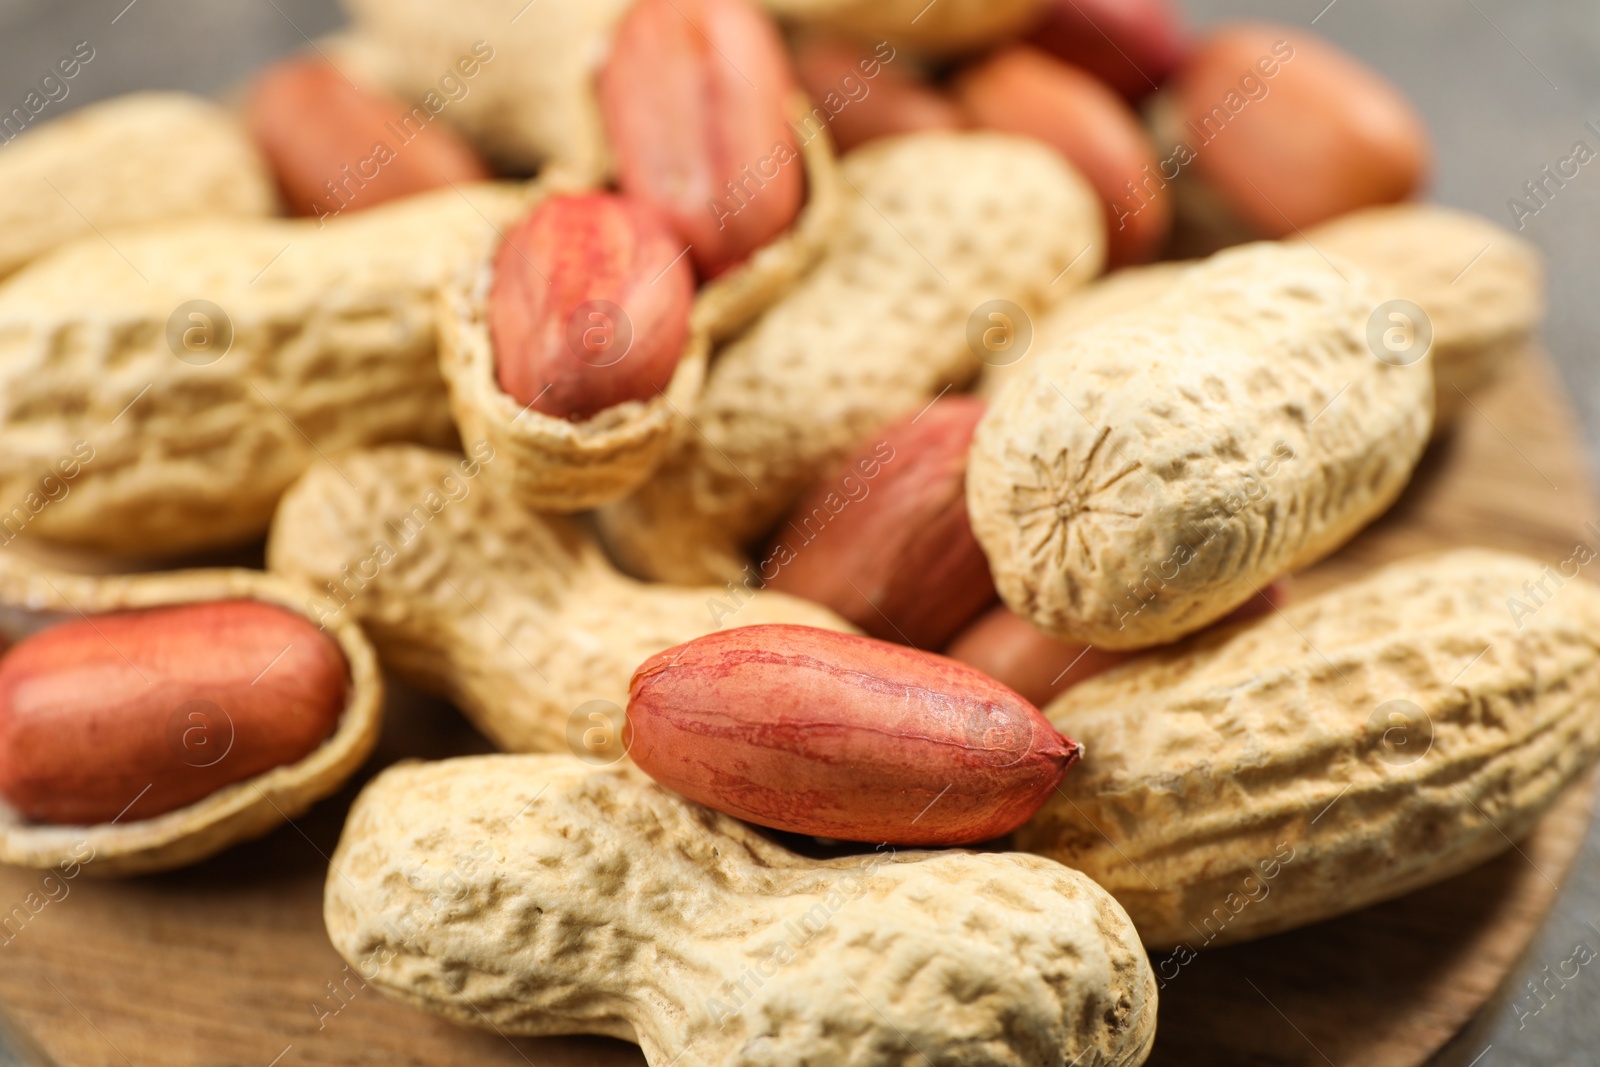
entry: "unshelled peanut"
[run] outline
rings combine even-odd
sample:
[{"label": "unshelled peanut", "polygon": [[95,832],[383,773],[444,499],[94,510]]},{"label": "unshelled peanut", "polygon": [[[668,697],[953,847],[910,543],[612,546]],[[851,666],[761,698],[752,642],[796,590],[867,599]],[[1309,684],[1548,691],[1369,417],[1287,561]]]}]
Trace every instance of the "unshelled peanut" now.
[{"label": "unshelled peanut", "polygon": [[970,440],[986,405],[976,398],[959,396],[940,399],[885,429],[873,442],[802,495],[764,552],[773,572],[762,576],[768,589],[790,593],[828,606],[871,635],[935,652],[996,597],[986,558],[971,531],[966,504],[965,478]]},{"label": "unshelled peanut", "polygon": [[0,153],[0,278],[71,240],[125,227],[206,216],[246,217],[271,215],[277,203],[271,176],[244,129],[223,108],[199,97],[169,92],[143,92],[110,98],[27,130]]},{"label": "unshelled peanut", "polygon": [[610,55],[599,77],[600,98],[622,190],[657,208],[671,223],[703,276],[714,277],[743,261],[794,223],[805,197],[805,183],[797,137],[789,125],[788,103],[797,90],[792,70],[778,30],[752,0],[635,0],[618,24]]},{"label": "unshelled peanut", "polygon": [[334,467],[314,468],[284,496],[268,544],[268,565],[312,589],[306,610],[319,618],[356,618],[368,629],[386,667],[422,688],[448,696],[499,747],[514,751],[576,752],[598,760],[620,758],[622,717],[630,677],[638,664],[658,651],[724,627],[783,622],[845,630],[849,625],[822,607],[750,586],[684,588],[641,584],[618,574],[583,528],[564,517],[535,515],[487,484],[487,468],[502,458],[479,442],[469,458],[407,446],[344,454]]},{"label": "unshelled peanut", "polygon": [[41,822],[89,825],[118,818],[143,819],[188,805],[227,785],[304,758],[330,735],[346,703],[346,665],[335,644],[302,617],[271,605],[234,600],[90,617],[68,622],[22,641],[0,658],[0,795],[23,816]]},{"label": "unshelled peanut", "polygon": [[880,850],[869,855],[817,860],[796,855],[746,826],[661,790],[631,766],[593,769],[565,756],[487,756],[397,766],[381,774],[357,799],[331,863],[323,912],[331,943],[367,981],[395,997],[462,1024],[527,1035],[602,1034],[638,1043],[653,1067],[694,1062],[729,1067],[809,1063],[884,1067],[923,1062],[981,1067],[1040,1067],[1073,1063],[1138,1067],[1155,1039],[1157,990],[1149,962],[1121,908],[1087,877],[1035,855]]},{"label": "unshelled peanut", "polygon": [[1056,153],[1038,142],[990,132],[930,132],[872,142],[845,158],[847,213],[820,263],[785,297],[717,353],[694,419],[696,428],[637,494],[601,512],[603,536],[626,570],[677,582],[740,579],[749,571],[771,577],[765,560],[749,568],[744,549],[770,530],[811,482],[870,440],[875,429],[975,375],[988,351],[972,338],[972,323],[998,300],[1011,302],[1015,319],[1060,297],[1098,272],[1103,259],[1105,226],[1090,186]]},{"label": "unshelled peanut", "polygon": [[[1526,600],[1525,584],[1546,569],[1540,561],[1506,553],[1466,549],[1392,564],[1352,583],[1244,625],[1210,633],[1171,650],[1152,653],[1074,687],[1045,709],[1053,724],[1084,742],[1088,756],[1016,839],[1019,847],[1044,853],[1092,876],[1126,907],[1149,947],[1218,945],[1281,931],[1389,899],[1471,868],[1520,839],[1564,788],[1580,779],[1600,754],[1600,590],[1586,580],[1567,581],[1536,608]],[[1242,911],[1228,902],[1243,892],[1254,898]]]},{"label": "unshelled peanut", "polygon": [[268,159],[291,214],[325,216],[370,208],[384,202],[455,184],[485,181],[493,177],[485,164],[455,130],[435,121],[429,110],[356,85],[349,77],[324,59],[312,56],[279,61],[258,75],[251,88],[246,109],[251,132]]},{"label": "unshelled peanut", "polygon": [[1135,196],[1128,190],[1146,185],[1146,173],[1157,167],[1156,151],[1137,116],[1120,97],[1096,78],[1030,46],[1016,45],[1000,51],[963,72],[956,82],[956,95],[976,125],[1040,139],[1058,150],[1086,176],[1100,197],[1108,228],[1108,266],[1117,267],[1154,258],[1165,240],[1172,221],[1172,201],[1164,188],[1152,187]]},{"label": "unshelled peanut", "polygon": [[1007,834],[1038,810],[1079,755],[1077,745],[1053,731],[1034,706],[979,672],[944,657],[858,636],[791,624],[727,629],[663,651],[643,663],[632,678],[627,715],[629,754],[641,769],[670,789],[720,811],[772,828],[844,840],[909,845],[970,844]]},{"label": "unshelled peanut", "polygon": [[1300,569],[1333,551],[1389,506],[1406,483],[1431,430],[1433,382],[1425,353],[1404,364],[1384,361],[1368,346],[1368,323],[1384,298],[1378,285],[1351,263],[1336,264],[1309,247],[1261,243],[1226,252],[1182,272],[1171,289],[1139,315],[1122,316],[1053,344],[1002,389],[976,432],[968,474],[969,514],[1004,601],[1051,636],[1110,649],[1138,648],[1173,641],[1227,615],[1280,575]]},{"label": "unshelled peanut", "polygon": [[96,876],[130,875],[185,866],[268,832],[338,789],[364,762],[378,738],[384,690],[373,650],[352,619],[332,619],[317,627],[305,613],[305,588],[259,571],[228,569],[102,576],[56,572],[8,551],[0,554],[0,614],[10,635],[48,626],[17,642],[0,663],[0,863],[48,869],[94,856],[86,869]]},{"label": "unshelled peanut", "polygon": [[664,220],[648,204],[623,195],[596,193],[546,198],[507,237],[496,256],[489,300],[489,325],[501,387],[523,407],[579,422],[621,402],[650,398],[669,384],[688,337],[695,278]]}]

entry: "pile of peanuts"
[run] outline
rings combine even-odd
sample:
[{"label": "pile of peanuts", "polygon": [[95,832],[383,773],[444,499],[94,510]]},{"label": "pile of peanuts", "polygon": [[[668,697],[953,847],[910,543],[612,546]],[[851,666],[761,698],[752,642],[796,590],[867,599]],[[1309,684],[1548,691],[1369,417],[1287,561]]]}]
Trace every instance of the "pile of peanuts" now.
[{"label": "pile of peanuts", "polygon": [[[1544,280],[1533,250],[1486,220],[1415,202],[1430,169],[1422,121],[1384,79],[1303,30],[1244,22],[1193,35],[1164,0],[349,0],[350,28],[256,74],[234,107],[152,92],[95,104],[0,146],[0,203],[30,204],[0,235],[0,601],[31,624],[0,660],[0,861],[125,875],[179,867],[260,835],[335,791],[364,765],[378,736],[384,673],[449,698],[505,755],[405,764],[381,772],[353,805],[326,884],[327,933],[364,979],[422,1009],[510,1034],[605,1034],[639,1043],[652,1064],[1141,1064],[1156,1040],[1157,986],[1147,950],[1261,937],[1394,897],[1480,863],[1525,831],[1600,755],[1600,591],[1580,581],[1523,614],[1505,610],[1542,563],[1476,548],[1401,562],[1313,599],[1296,599],[1291,576],[1335,551],[1387,509],[1466,397],[1537,341]],[[176,567],[265,539],[265,569]]]}]

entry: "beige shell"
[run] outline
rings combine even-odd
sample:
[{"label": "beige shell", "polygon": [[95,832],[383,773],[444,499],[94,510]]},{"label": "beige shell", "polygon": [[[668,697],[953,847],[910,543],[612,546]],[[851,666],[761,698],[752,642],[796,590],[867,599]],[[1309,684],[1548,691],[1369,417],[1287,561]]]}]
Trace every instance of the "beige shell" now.
[{"label": "beige shell", "polygon": [[[1546,807],[1600,756],[1600,590],[1584,579],[1545,578],[1545,564],[1506,552],[1461,550],[1395,563],[1357,582],[1263,618],[1143,658],[1073,688],[1045,709],[1053,724],[1086,745],[1087,756],[1043,810],[1017,833],[1017,846],[1056,858],[1097,879],[1129,910],[1147,946],[1224,944],[1295,927],[1397,896],[1472,867],[1520,839]],[[1261,889],[1262,865],[1283,843],[1293,856]]]},{"label": "beige shell", "polygon": [[[485,254],[473,270],[440,289],[440,360],[455,416],[464,441],[489,440],[501,461],[491,469],[491,478],[533,510],[570,512],[594,507],[624,497],[649,477],[682,434],[703,385],[709,348],[713,341],[735,330],[793,286],[823,250],[841,211],[838,173],[825,131],[814,131],[802,148],[807,167],[808,201],[795,225],[782,237],[757,252],[746,264],[701,289],[692,312],[690,338],[667,390],[651,399],[620,404],[578,423],[524,408],[499,388],[487,319],[494,253]],[[489,245],[498,249],[498,234]]]},{"label": "beige shell", "polygon": [[144,92],[112,98],[29,128],[0,151],[0,278],[48,251],[77,238],[132,225],[205,216],[264,216],[276,209],[277,196],[265,164],[242,128],[220,107],[199,97],[173,92]]},{"label": "beige shell", "polygon": [[991,133],[925,133],[875,142],[844,157],[845,216],[822,261],[789,294],[716,355],[694,419],[696,429],[637,494],[601,513],[604,537],[625,568],[642,576],[685,583],[737,579],[745,572],[744,547],[776,521],[807,485],[880,426],[971,380],[981,365],[968,340],[969,323],[986,301],[1005,298],[1031,314],[1099,272],[1106,244],[1101,212],[1091,188],[1057,154],[1037,142]]},{"label": "beige shell", "polygon": [[1112,649],[1140,648],[1174,640],[1228,614],[1278,575],[1305,567],[1335,549],[1385,509],[1404,487],[1430,433],[1433,387],[1426,354],[1404,367],[1380,361],[1367,346],[1367,320],[1380,302],[1379,290],[1351,263],[1335,264],[1308,247],[1263,243],[1225,252],[1185,271],[1169,293],[1140,314],[1115,318],[1032,357],[1030,371],[1004,388],[976,430],[967,481],[969,514],[1007,605],[1054,636]]},{"label": "beige shell", "polygon": [[325,883],[324,914],[332,944],[366,980],[403,1001],[466,1025],[519,1035],[602,1034],[638,1043],[654,1067],[759,1067],[800,1063],[887,1067],[925,1062],[980,1067],[1138,1067],[1155,1037],[1157,990],[1148,961],[1123,910],[1087,877],[1052,862],[1016,853],[889,851],[827,860],[805,859],[742,824],[667,792],[627,765],[597,770],[565,756],[490,756],[396,766],[367,785],[352,810]]},{"label": "beige shell", "polygon": [[[450,0],[342,0],[354,24],[348,49],[360,58],[362,73],[386,77],[388,89],[418,101],[431,92],[446,102],[439,115],[467,134],[486,155],[503,167],[529,173],[548,164],[558,173],[543,176],[590,186],[601,184],[613,168],[594,82],[609,52],[614,27],[632,0]],[[475,58],[474,45],[493,50],[471,78],[462,78],[457,63]],[[448,94],[439,83],[448,76],[464,88]]]},{"label": "beige shell", "polygon": [[1004,384],[1026,372],[1030,366],[1029,356],[1122,314],[1141,310],[1167,293],[1189,263],[1164,262],[1121,269],[1107,275],[1072,293],[1035,322],[1032,349],[1011,362],[986,364],[974,392],[992,401]]},{"label": "beige shell", "polygon": [[[317,591],[307,607],[316,617],[358,617],[371,636],[386,667],[415,684],[448,697],[499,747],[514,751],[578,751],[608,760],[620,753],[620,724],[632,672],[652,654],[723,627],[785,622],[845,630],[851,627],[826,609],[784,595],[743,588],[678,588],[644,585],[616,573],[587,532],[566,518],[531,514],[478,479],[505,457],[481,442],[469,458],[413,447],[397,446],[335,457],[333,466],[314,466],[284,497],[268,543],[269,565]],[[610,736],[589,735],[591,712],[607,718]]]},{"label": "beige shell", "polygon": [[[333,793],[360,768],[378,739],[383,698],[382,681],[374,652],[354,620],[330,620],[325,630],[338,644],[349,668],[348,700],[334,733],[305,758],[228,786],[195,803],[155,817],[86,827],[46,825],[27,822],[0,803],[0,863],[39,868],[78,865],[95,876],[124,876],[177,868],[200,861],[233,845],[260,836],[306,811],[313,803]],[[194,570],[154,574],[92,577],[55,571],[28,563],[11,553],[0,553],[0,608],[8,613],[81,615],[245,597],[305,615],[306,590],[278,576],[241,569]]]},{"label": "beige shell", "polygon": [[838,30],[864,40],[885,39],[928,51],[947,53],[973,51],[1024,32],[1043,15],[1047,0],[897,0],[760,0],[768,10],[792,22]]},{"label": "beige shell", "polygon": [[1408,204],[1362,210],[1305,231],[1304,238],[1324,253],[1353,261],[1387,286],[1392,296],[1413,302],[1425,312],[1432,329],[1431,357],[1437,386],[1436,405],[1440,421],[1454,415],[1468,403],[1467,395],[1494,377],[1501,366],[1534,344],[1544,309],[1544,271],[1536,248],[1510,231],[1472,214],[1434,205]]},{"label": "beige shell", "polygon": [[[482,185],[427,194],[327,222],[263,219],[180,223],[90,237],[47,256],[0,284],[0,510],[8,538],[21,530],[43,539],[130,553],[165,554],[248,539],[264,532],[279,494],[306,467],[340,448],[399,439],[446,443],[455,438],[437,362],[435,290],[481,246],[480,234],[515,216],[527,196],[522,186]],[[65,484],[65,492],[36,507],[46,477]],[[90,455],[74,478],[55,477],[65,461]],[[224,320],[231,325],[231,344],[221,356]],[[211,344],[194,352],[184,344],[191,337]]]}]

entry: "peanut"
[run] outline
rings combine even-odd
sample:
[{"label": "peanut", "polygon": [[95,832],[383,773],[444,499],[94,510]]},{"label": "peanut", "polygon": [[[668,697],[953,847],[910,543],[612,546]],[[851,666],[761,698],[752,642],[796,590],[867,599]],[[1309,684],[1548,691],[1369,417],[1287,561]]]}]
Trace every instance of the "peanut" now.
[{"label": "peanut", "polygon": [[660,210],[688,246],[702,275],[715,278],[788,229],[798,214],[805,194],[797,140],[787,124],[787,101],[795,92],[794,76],[777,30],[751,0],[635,0],[618,25],[612,51],[599,78],[600,99],[623,190]]},{"label": "peanut", "polygon": [[741,824],[654,787],[633,767],[594,770],[566,757],[490,756],[397,766],[381,774],[358,797],[333,858],[323,906],[330,941],[366,979],[391,995],[462,1024],[529,1036],[592,1032],[637,1042],[650,1065],[715,1064],[730,1067],[809,1063],[877,1067],[919,1062],[985,1067],[1143,1063],[1155,1037],[1157,995],[1153,971],[1121,909],[1089,879],[1047,860],[1013,853],[907,852],[815,860],[792,853]]},{"label": "peanut", "polygon": [[893,41],[926,53],[966,53],[1005,40],[1028,28],[1044,8],[1044,0],[942,0],[932,5],[916,0],[762,0],[763,5],[776,15],[805,26],[831,30],[862,41]]},{"label": "peanut", "polygon": [[0,843],[0,863],[47,868],[82,859],[87,846],[95,860],[86,869],[98,875],[138,874],[184,866],[273,829],[335,791],[362,765],[378,738],[383,689],[372,649],[352,620],[332,620],[320,631],[304,616],[305,589],[259,571],[213,570],[97,577],[54,572],[0,553],[0,603],[8,623],[68,620],[20,641],[0,660]]},{"label": "peanut", "polygon": [[561,418],[582,421],[615,404],[648,398],[668,385],[687,340],[694,279],[664,221],[648,205],[625,196],[590,194],[547,198],[509,234],[495,257],[493,285],[489,297],[489,322],[501,387],[521,405]]},{"label": "peanut", "polygon": [[[1600,591],[1586,581],[1569,582],[1534,611],[1522,586],[1544,564],[1508,553],[1459,550],[1390,565],[1361,580],[1258,620],[1135,661],[1076,686],[1046,709],[1051,722],[1084,741],[1089,756],[1017,838],[1019,846],[1057,858],[1098,880],[1127,908],[1148,947],[1164,947],[1201,938],[1218,945],[1293,928],[1400,895],[1479,864],[1528,832],[1538,815],[1600,756],[1600,641]],[[1282,844],[1292,851],[1265,895],[1218,928],[1207,920]]]},{"label": "peanut", "polygon": [[980,365],[967,338],[969,319],[997,296],[1034,310],[1098,272],[1104,240],[1100,210],[1088,185],[1051,149],[1022,139],[996,134],[939,132],[908,135],[869,144],[843,160],[848,211],[821,262],[786,296],[717,354],[694,417],[696,428],[637,494],[601,512],[607,544],[631,572],[681,582],[736,579],[745,572],[744,548],[771,528],[819,473],[844,459],[887,420],[972,377]]},{"label": "peanut", "polygon": [[0,660],[0,793],[21,815],[33,821],[88,825],[122,817],[143,819],[188,805],[227,785],[304,758],[330,735],[345,704],[345,665],[334,643],[299,616],[266,604],[233,600],[107,615],[68,622],[22,641]]},{"label": "peanut", "polygon": [[405,445],[343,455],[333,468],[314,467],[284,496],[268,542],[268,564],[314,591],[306,610],[318,618],[356,618],[367,628],[386,667],[419,687],[448,696],[498,747],[516,751],[576,751],[581,737],[585,756],[614,759],[622,754],[621,717],[633,668],[659,650],[727,626],[785,622],[847,630],[848,625],[826,610],[784,595],[731,587],[678,588],[642,585],[617,573],[583,528],[559,516],[538,516],[479,481],[502,457],[480,444],[467,459]]},{"label": "peanut", "polygon": [[967,480],[970,517],[1005,602],[1051,636],[1110,649],[1138,648],[1173,641],[1231,612],[1276,576],[1303,568],[1335,549],[1385,509],[1404,487],[1430,433],[1433,385],[1426,355],[1407,365],[1384,363],[1368,347],[1367,324],[1381,302],[1378,287],[1352,264],[1332,262],[1308,247],[1263,243],[1225,252],[1186,271],[1144,314],[1118,317],[1049,347],[1033,360],[1027,373],[1004,386],[976,432]]},{"label": "peanut", "polygon": [[957,80],[955,93],[976,125],[1036,138],[1056,148],[1085,175],[1096,190],[1105,213],[1109,238],[1108,265],[1113,268],[1154,258],[1165,240],[1171,223],[1171,198],[1159,187],[1136,199],[1128,189],[1145,184],[1145,175],[1159,164],[1154,148],[1137,117],[1123,100],[1093,77],[1029,46],[1017,45],[1004,49],[965,71]]},{"label": "peanut", "polygon": [[450,129],[434,123],[428,110],[357,86],[325,59],[305,56],[277,62],[256,77],[246,105],[251,132],[269,161],[292,214],[326,216],[344,210],[363,210],[391,200],[446,186],[487,180],[493,176],[469,145]]},{"label": "peanut", "polygon": [[1079,755],[1078,746],[1051,729],[1031,704],[979,672],[942,657],[863,637],[790,624],[727,629],[659,653],[643,663],[632,677],[627,715],[632,760],[656,781],[699,803],[767,827],[842,840],[930,846],[974,843],[1008,834],[1038,810]]},{"label": "peanut", "polygon": [[[827,137],[815,131],[801,146],[811,195],[796,225],[780,239],[759,250],[745,265],[702,287],[693,297],[687,341],[674,357],[653,336],[638,342],[659,357],[657,364],[673,357],[677,366],[664,386],[643,399],[611,405],[581,423],[542,412],[506,392],[499,376],[503,368],[491,330],[490,294],[497,276],[492,259],[503,244],[485,245],[474,267],[458,273],[441,287],[438,301],[440,361],[457,424],[464,440],[485,442],[503,457],[490,473],[504,491],[533,510],[570,512],[614,502],[638,488],[665,459],[683,432],[701,391],[710,344],[736,332],[790,289],[820,255],[840,213],[839,179]],[[671,287],[672,277],[688,271],[683,263],[673,263],[643,289],[649,295]],[[586,310],[611,321],[594,324],[602,329],[619,324],[638,336],[627,316],[593,305]],[[534,198],[553,194],[562,183],[542,183],[531,193]],[[528,268],[522,257],[505,256],[513,273]],[[613,367],[629,379],[635,365]]]},{"label": "peanut", "polygon": [[28,504],[18,525],[37,538],[131,553],[171,553],[249,540],[264,532],[279,494],[305,467],[344,448],[399,438],[445,443],[455,436],[439,370],[434,296],[444,278],[462,267],[495,230],[520,214],[526,194],[518,187],[485,185],[433,193],[331,221],[238,220],[183,223],[75,242],[0,283],[0,505],[10,513],[49,490],[49,503]]},{"label": "peanut", "polygon": [[151,92],[126,95],[90,105],[24,133],[0,155],[0,278],[56,247],[101,230],[201,216],[263,216],[273,212],[276,197],[265,164],[241,128],[222,109],[203,99],[179,93]]},{"label": "peanut", "polygon": [[1193,169],[1224,208],[1259,236],[1282,237],[1358,208],[1408,199],[1423,183],[1429,166],[1429,143],[1421,119],[1397,90],[1330,44],[1295,29],[1262,23],[1239,23],[1219,29],[1201,41],[1174,80],[1169,142],[1187,147],[1173,158]]},{"label": "peanut", "polygon": [[767,588],[796,595],[826,605],[872,636],[936,650],[996,597],[987,562],[972,533],[966,510],[965,477],[970,439],[986,407],[981,400],[961,396],[941,399],[890,427],[836,471],[802,496],[765,553],[776,573],[765,577]]},{"label": "peanut", "polygon": [[827,125],[841,150],[848,151],[877,138],[921,131],[959,129],[967,124],[958,107],[941,92],[904,70],[905,59],[900,66],[891,65],[899,57],[892,47],[883,42],[871,51],[829,36],[809,36],[796,45],[795,74],[813,102],[812,116]]},{"label": "peanut", "polygon": [[1171,0],[1050,0],[1044,20],[1030,34],[1031,42],[1104,82],[1134,104],[1161,86],[1180,65],[1188,48],[1183,28]]},{"label": "peanut", "polygon": [[1404,309],[1383,324],[1400,328],[1399,340],[1418,344],[1417,329],[1431,331],[1430,357],[1436,381],[1436,422],[1449,421],[1465,406],[1467,394],[1493,378],[1502,366],[1537,343],[1537,331],[1544,312],[1544,274],[1538,250],[1514,233],[1476,216],[1439,206],[1412,204],[1371,208],[1339,218],[1305,232],[1302,238],[1323,252],[1351,260],[1381,280],[1393,295],[1421,308],[1424,322],[1408,323]]}]

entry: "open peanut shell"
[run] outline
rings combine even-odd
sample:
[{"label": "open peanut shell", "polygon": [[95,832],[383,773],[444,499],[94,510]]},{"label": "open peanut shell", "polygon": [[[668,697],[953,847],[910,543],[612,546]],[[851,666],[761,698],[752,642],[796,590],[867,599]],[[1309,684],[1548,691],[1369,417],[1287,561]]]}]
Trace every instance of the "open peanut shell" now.
[{"label": "open peanut shell", "polygon": [[[623,402],[578,423],[523,407],[500,387],[487,317],[496,242],[490,242],[471,270],[441,288],[438,299],[441,365],[461,438],[469,444],[486,440],[500,458],[492,474],[512,497],[535,511],[575,512],[619,500],[643,484],[668,455],[685,428],[703,386],[711,348],[780,299],[821,256],[841,214],[838,167],[825,129],[806,123],[809,107],[799,96],[792,102],[796,128],[804,131],[801,154],[809,187],[806,204],[792,227],[741,266],[701,288],[694,301],[687,344],[667,389],[648,400]],[[542,185],[539,198],[572,190],[574,184],[558,178]]]},{"label": "open peanut shell", "polygon": [[[364,763],[379,735],[383,691],[376,656],[354,621],[333,619],[325,626],[349,667],[347,701],[333,733],[305,758],[225,787],[192,804],[155,817],[89,826],[44,825],[27,822],[0,802],[0,863],[43,869],[76,865],[97,876],[124,876],[171,869],[195,863],[233,845],[260,836],[307,810],[313,803],[337,790]],[[279,576],[242,569],[214,569],[152,574],[95,577],[48,570],[9,554],[0,554],[0,603],[7,625],[21,618],[37,624],[41,616],[72,617],[217,600],[243,598],[274,605],[318,623],[300,586]]]}]

